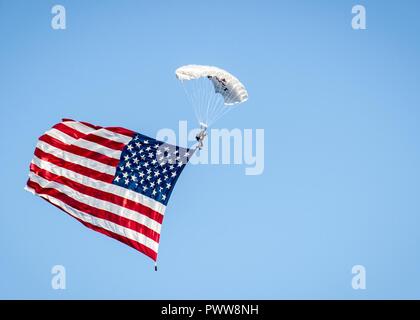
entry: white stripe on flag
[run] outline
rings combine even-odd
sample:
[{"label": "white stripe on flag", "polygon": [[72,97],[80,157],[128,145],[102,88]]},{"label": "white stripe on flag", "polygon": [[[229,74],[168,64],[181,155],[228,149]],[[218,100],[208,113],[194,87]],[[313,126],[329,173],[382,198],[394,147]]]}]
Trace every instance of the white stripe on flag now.
[{"label": "white stripe on flag", "polygon": [[31,171],[29,175],[29,179],[37,183],[43,188],[53,188],[63,193],[77,201],[84,203],[90,206],[105,210],[113,213],[119,216],[135,221],[149,228],[158,233],[160,233],[161,228],[161,224],[150,218],[139,213],[139,212],[128,209],[107,201],[101,200],[83,193],[81,193],[65,185],[57,183],[56,182],[47,180],[39,176],[32,172]]},{"label": "white stripe on flag", "polygon": [[111,184],[91,178],[75,172],[53,164],[47,161],[42,160],[35,156],[34,155],[32,162],[33,163],[40,168],[50,172],[57,175],[62,176],[71,180],[79,183],[96,189],[101,191],[105,191],[118,196],[131,200],[135,202],[143,205],[163,215],[165,212],[166,206],[159,202],[153,199],[131,190],[117,185]]},{"label": "white stripe on flag", "polygon": [[78,210],[68,205],[54,197],[48,195],[35,193],[35,191],[29,187],[25,187],[28,191],[39,196],[43,197],[48,200],[52,203],[58,206],[71,215],[83,221],[106,230],[110,231],[119,235],[137,242],[149,248],[155,252],[158,253],[158,243],[142,234],[135,231],[131,229],[124,227],[103,219],[95,217]]},{"label": "white stripe on flag", "polygon": [[131,141],[132,138],[131,138],[127,136],[110,131],[104,128],[98,129],[94,129],[87,126],[79,122],[71,121],[66,121],[61,123],[65,125],[82,133],[87,134],[92,134],[118,142],[126,144]]},{"label": "white stripe on flag", "polygon": [[100,136],[104,138],[125,144],[129,143],[132,139],[130,137],[113,132],[106,129],[100,129],[94,133],[95,135]]},{"label": "white stripe on flag", "polygon": [[62,121],[64,122],[60,122],[63,124],[84,134],[88,134],[93,132],[97,130],[81,123],[76,121]]},{"label": "white stripe on flag", "polygon": [[107,156],[119,160],[122,152],[117,150],[111,149],[97,143],[82,139],[76,139],[59,130],[54,128],[44,133],[47,135],[57,139],[64,143],[73,145],[81,147]]},{"label": "white stripe on flag", "polygon": [[45,142],[40,140],[37,144],[37,148],[45,152],[55,156],[64,160],[70,162],[98,171],[102,173],[106,173],[110,175],[115,175],[116,171],[116,168],[91,159],[80,156],[60,149],[53,146]]}]

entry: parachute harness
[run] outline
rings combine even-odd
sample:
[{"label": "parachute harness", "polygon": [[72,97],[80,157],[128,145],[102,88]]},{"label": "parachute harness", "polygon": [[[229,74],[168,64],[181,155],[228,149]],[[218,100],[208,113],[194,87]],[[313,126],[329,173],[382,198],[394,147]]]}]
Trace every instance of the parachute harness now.
[{"label": "parachute harness", "polygon": [[200,150],[203,148],[204,142],[203,142],[205,138],[207,135],[207,125],[201,122],[200,123],[200,132],[196,135],[196,139],[198,143],[197,149],[198,148]]}]

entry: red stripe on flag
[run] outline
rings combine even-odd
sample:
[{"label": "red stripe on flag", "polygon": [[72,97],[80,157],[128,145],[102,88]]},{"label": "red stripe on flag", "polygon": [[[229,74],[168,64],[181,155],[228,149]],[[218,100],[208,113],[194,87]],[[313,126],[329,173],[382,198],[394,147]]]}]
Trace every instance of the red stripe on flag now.
[{"label": "red stripe on flag", "polygon": [[125,244],[130,246],[149,257],[156,262],[157,258],[157,253],[151,249],[133,240],[99,227],[88,223],[77,218],[75,219],[77,220],[87,227],[93,230],[115,239]]},{"label": "red stripe on flag", "polygon": [[120,151],[124,149],[125,145],[124,143],[120,143],[103,137],[92,134],[90,134],[83,137],[84,140],[91,141],[109,148],[112,149]]},{"label": "red stripe on flag", "polygon": [[105,129],[112,132],[127,136],[131,138],[134,136],[135,132],[128,129],[127,129],[120,127],[106,127]]},{"label": "red stripe on flag", "polygon": [[79,122],[80,123],[84,124],[84,125],[96,130],[102,129],[103,127],[91,124],[87,122],[81,122],[83,121]]},{"label": "red stripe on flag", "polygon": [[60,123],[55,125],[52,127],[62,132],[75,139],[80,139],[87,135],[70,127],[62,123]]},{"label": "red stripe on flag", "polygon": [[28,181],[28,186],[29,186],[37,191],[37,193],[49,195],[80,211],[101,219],[106,220],[130,229],[142,234],[151,239],[159,243],[159,234],[147,227],[141,224],[136,221],[123,217],[111,212],[95,207],[89,205],[85,203],[81,202],[58,190],[53,188],[43,188],[37,183],[33,181]]},{"label": "red stripe on flag", "polygon": [[109,183],[112,183],[114,179],[114,176],[91,169],[78,164],[73,163],[57,157],[51,154],[45,152],[38,148],[36,148],[34,154],[40,159],[49,162],[58,166],[72,171],[81,174],[90,178],[98,180]]},{"label": "red stripe on flag", "polygon": [[[79,123],[83,124],[95,130],[104,129],[127,136],[131,138],[134,136],[135,132],[131,130],[125,128],[119,127],[103,127],[94,125],[87,122],[84,122],[80,121]],[[62,118],[62,122],[70,121],[73,122],[78,122],[71,119],[64,118],[63,120]]]},{"label": "red stripe on flag", "polygon": [[[61,207],[54,203],[49,200],[50,199],[42,198],[49,202],[53,205],[66,213],[73,218],[77,220],[84,225],[89,228],[93,230],[115,239],[134,248],[135,249],[151,258],[152,260],[157,261],[157,253],[151,249],[131,239],[125,237],[118,234],[86,222],[72,215]],[[41,188],[38,184],[28,181],[27,185],[31,188],[37,193],[39,193],[37,189]]]},{"label": "red stripe on flag", "polygon": [[115,167],[119,164],[119,160],[114,158],[109,157],[104,155],[84,148],[73,145],[66,144],[57,139],[56,139],[46,134],[39,138],[40,141],[43,141],[51,145],[62,150],[87,158],[91,159],[96,161],[110,166]]},{"label": "red stripe on flag", "polygon": [[[101,190],[90,187],[74,181],[63,176],[57,175],[39,167],[32,163],[30,164],[30,170],[39,176],[47,180],[56,182],[67,186],[79,192],[101,200],[107,201],[122,207],[135,211],[156,221],[161,224],[163,220],[163,215],[142,204],[120,196]],[[148,229],[152,232],[156,232],[150,229]]]},{"label": "red stripe on flag", "polygon": [[54,128],[76,139],[82,139],[99,144],[108,148],[120,151],[124,149],[125,145],[124,143],[120,143],[100,136],[95,135],[94,133],[86,134],[83,133],[77,130],[67,126],[62,123],[56,125],[52,128]]}]

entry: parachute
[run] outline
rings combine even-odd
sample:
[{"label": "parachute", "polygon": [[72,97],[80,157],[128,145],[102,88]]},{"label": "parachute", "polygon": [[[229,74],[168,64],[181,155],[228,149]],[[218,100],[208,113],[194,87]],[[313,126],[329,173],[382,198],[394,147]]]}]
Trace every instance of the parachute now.
[{"label": "parachute", "polygon": [[233,108],[239,104],[245,102],[248,98],[248,94],[246,89],[242,83],[235,77],[231,74],[224,70],[213,66],[195,65],[187,65],[181,67],[176,70],[176,76],[182,84],[189,100],[193,107],[197,119],[203,131],[204,131]]}]

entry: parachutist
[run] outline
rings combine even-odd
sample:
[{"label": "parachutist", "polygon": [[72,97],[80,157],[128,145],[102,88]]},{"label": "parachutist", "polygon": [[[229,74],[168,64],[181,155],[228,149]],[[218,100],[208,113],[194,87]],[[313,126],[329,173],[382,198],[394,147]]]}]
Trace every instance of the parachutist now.
[{"label": "parachutist", "polygon": [[206,130],[205,129],[201,130],[196,136],[196,139],[199,144],[197,148],[201,150],[202,149],[204,144],[203,143],[204,138],[207,136]]},{"label": "parachutist", "polygon": [[206,131],[208,127],[206,123],[200,122],[200,127],[201,131],[196,135],[196,139],[199,145],[198,144],[198,149],[200,149],[200,151],[203,147],[203,141],[207,135],[207,133]]}]

